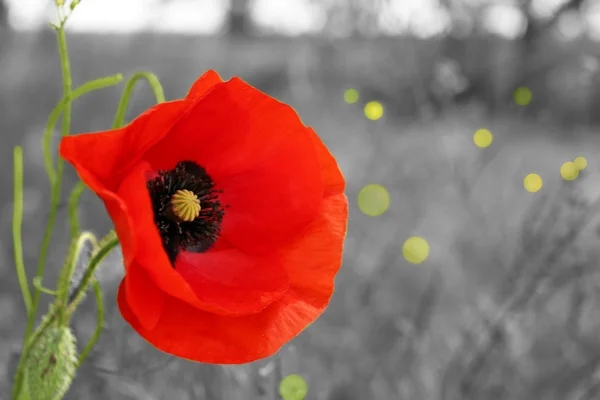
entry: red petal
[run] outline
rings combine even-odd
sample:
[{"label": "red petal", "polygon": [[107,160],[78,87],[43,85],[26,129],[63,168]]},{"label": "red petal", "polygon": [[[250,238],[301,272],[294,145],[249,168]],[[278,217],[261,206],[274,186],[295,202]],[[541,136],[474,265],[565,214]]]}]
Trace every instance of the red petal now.
[{"label": "red petal", "polygon": [[342,264],[343,245],[347,229],[348,207],[348,201],[345,195],[341,193],[329,197],[322,202],[321,214],[310,226],[298,240],[280,250],[282,262],[285,266],[289,276],[290,284],[303,299],[319,309],[327,305],[334,289],[334,279]]},{"label": "red petal", "polygon": [[[186,110],[195,103],[188,101],[174,101],[159,104],[142,114],[127,126],[120,129],[112,130],[97,133],[83,134],[63,138],[60,143],[59,152],[64,159],[73,165],[78,172],[84,168],[87,172],[86,177],[81,177],[88,187],[98,194],[99,187],[93,183],[101,182],[109,191],[115,191],[123,178],[140,159],[145,152],[164,137],[172,126],[184,115]],[[90,177],[95,177],[95,182],[90,181]]]},{"label": "red petal", "polygon": [[217,188],[225,190],[220,199],[224,204],[230,206],[223,221],[222,230],[224,238],[235,246],[247,252],[267,252],[280,245],[291,240],[317,216],[320,202],[323,194],[319,161],[310,131],[303,125],[294,110],[255,89],[235,77],[226,83],[216,85],[181,122],[175,126],[169,135],[149,152],[146,158],[155,169],[171,169],[181,160],[192,160],[203,166],[216,184]]},{"label": "red petal", "polygon": [[[126,301],[126,287],[120,286],[118,301],[122,315],[138,333],[160,350],[183,358],[207,363],[236,364],[250,362],[272,355],[318,317],[324,310],[333,290],[333,279],[340,266],[343,241],[346,232],[347,198],[342,194],[324,200],[321,214],[305,232],[305,237],[290,247],[282,260],[293,264],[288,270],[295,275],[291,278],[296,286],[289,289],[280,300],[273,303],[259,314],[237,317],[221,316],[200,311],[172,297],[166,299],[165,310],[154,330],[145,330],[136,319]],[[307,270],[301,270],[302,264]]]},{"label": "red petal", "polygon": [[242,315],[256,313],[264,309],[268,305],[282,296],[289,286],[288,275],[275,254],[261,257],[247,255],[235,249],[220,250],[203,253],[184,252],[178,256],[176,263],[176,270],[185,278],[201,301],[221,309],[221,314]]},{"label": "red petal", "polygon": [[160,350],[173,355],[198,362],[221,364],[242,364],[270,356],[279,350],[281,346],[294,337],[324,311],[303,302],[292,289],[286,293],[283,298],[269,306],[266,310],[253,316],[239,317],[229,317],[203,312],[172,297],[166,299],[165,310],[154,330],[145,330],[137,320],[126,300],[126,287],[122,284],[119,288],[118,303],[123,318],[145,339]]},{"label": "red petal", "polygon": [[341,193],[343,193],[345,189],[345,181],[336,160],[322,141],[312,128],[308,128],[318,156],[321,167],[321,171],[323,183],[324,197]]},{"label": "red petal", "polygon": [[223,82],[221,78],[216,71],[212,70],[208,70],[194,83],[187,95],[186,99],[190,100],[194,100],[198,99],[202,97],[213,87],[217,84]]},{"label": "red petal", "polygon": [[125,278],[122,283],[127,286],[127,301],[138,320],[143,327],[150,330],[155,327],[162,313],[165,295],[154,283],[145,271],[135,261],[129,268]]}]

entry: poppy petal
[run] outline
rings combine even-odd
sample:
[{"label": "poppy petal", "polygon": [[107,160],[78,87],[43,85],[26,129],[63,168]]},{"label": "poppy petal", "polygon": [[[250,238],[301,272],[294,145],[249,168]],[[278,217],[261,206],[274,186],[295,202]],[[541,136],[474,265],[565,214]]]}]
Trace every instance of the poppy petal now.
[{"label": "poppy petal", "polygon": [[173,297],[166,297],[165,310],[154,330],[146,330],[137,320],[126,300],[126,285],[120,285],[118,295],[118,305],[123,318],[145,339],[161,351],[193,361],[220,364],[243,364],[267,357],[278,351],[282,345],[297,335],[323,311],[303,302],[293,290],[289,290],[282,298],[260,313],[250,316],[231,318],[201,311]]},{"label": "poppy petal", "polygon": [[246,252],[258,253],[271,251],[275,247],[290,241],[317,216],[319,205],[323,195],[320,164],[310,131],[304,126],[293,109],[257,90],[238,79],[234,79],[215,86],[172,130],[165,138],[146,154],[146,158],[155,169],[172,169],[180,160],[192,160],[204,167],[218,188],[224,191],[221,197],[222,204],[229,206],[222,223],[222,233],[225,239],[236,247]]},{"label": "poppy petal", "polygon": [[324,197],[336,194],[343,193],[345,189],[345,180],[334,157],[313,129],[309,127],[309,131],[315,147],[321,167],[321,171],[323,183]]},{"label": "poppy petal", "polygon": [[135,261],[130,267],[122,283],[127,284],[127,301],[138,320],[143,327],[150,330],[155,327],[162,313],[165,295],[154,283],[145,271]]},{"label": "poppy petal", "polygon": [[256,313],[264,309],[268,305],[282,296],[289,287],[289,279],[283,266],[275,254],[260,257],[247,255],[235,249],[228,249],[201,253],[183,252],[178,257],[176,263],[176,270],[185,278],[201,301],[222,309],[222,314],[235,315],[242,315]]},{"label": "poppy petal", "polygon": [[334,289],[334,279],[342,264],[343,244],[347,230],[348,202],[346,195],[342,193],[328,197],[323,201],[320,215],[298,239],[293,243],[280,249],[281,259],[288,273],[291,286],[302,295],[303,299],[318,308],[326,307]]},{"label": "poppy petal", "polygon": [[[321,216],[306,230],[304,239],[289,248],[290,254],[281,259],[286,262],[295,264],[287,270],[294,274],[293,285],[280,300],[274,302],[261,313],[234,318],[226,317],[200,311],[172,297],[166,298],[163,314],[155,328],[151,330],[145,329],[136,319],[126,301],[126,287],[120,286],[118,302],[122,315],[142,337],[161,350],[179,357],[201,362],[224,364],[238,364],[250,362],[272,355],[313,321],[324,311],[333,290],[333,278],[340,266],[342,246],[346,231],[347,198],[342,194],[324,199]],[[309,272],[300,271],[301,259]],[[316,288],[311,288],[311,282],[316,281]]]},{"label": "poppy petal", "polygon": [[221,78],[217,72],[213,70],[208,70],[193,84],[186,97],[186,99],[191,100],[195,100],[203,96],[213,87],[217,84],[223,82]]},{"label": "poppy petal", "polygon": [[[92,176],[109,190],[115,191],[126,173],[142,156],[145,152],[164,137],[172,126],[177,122],[194,103],[186,100],[181,100],[158,104],[142,114],[127,126],[119,129],[93,133],[69,136],[62,139],[59,146],[60,156],[73,165],[78,172],[84,167],[88,172],[88,177]],[[82,177],[85,184],[98,194],[98,187]]]}]

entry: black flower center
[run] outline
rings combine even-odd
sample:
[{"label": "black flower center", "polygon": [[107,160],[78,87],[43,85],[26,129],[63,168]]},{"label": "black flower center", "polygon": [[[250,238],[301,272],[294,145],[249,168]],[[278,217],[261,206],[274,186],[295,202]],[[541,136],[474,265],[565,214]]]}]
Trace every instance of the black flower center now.
[{"label": "black flower center", "polygon": [[173,266],[177,256],[182,249],[191,251],[200,252],[208,250],[216,241],[220,233],[221,223],[224,215],[224,211],[219,200],[219,195],[222,191],[215,190],[213,181],[202,167],[191,161],[182,161],[172,170],[158,171],[158,176],[146,183],[152,202],[155,223],[159,230],[164,248]]}]

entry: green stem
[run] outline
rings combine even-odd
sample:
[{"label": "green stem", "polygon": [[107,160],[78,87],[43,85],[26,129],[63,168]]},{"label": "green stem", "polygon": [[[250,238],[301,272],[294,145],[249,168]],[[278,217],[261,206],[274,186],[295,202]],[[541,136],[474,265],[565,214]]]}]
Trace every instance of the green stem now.
[{"label": "green stem", "polygon": [[80,354],[77,363],[77,368],[81,365],[98,340],[102,331],[104,322],[104,308],[102,294],[99,283],[95,278],[91,282],[94,292],[96,300],[97,308],[97,324],[96,329],[93,335],[85,347]]},{"label": "green stem", "polygon": [[[65,101],[62,120],[62,137],[67,136],[69,132],[71,119],[71,100],[72,82],[66,42],[66,37],[64,29],[64,24],[63,22],[57,30],[58,44],[61,64],[63,83],[63,94]],[[64,167],[64,160],[60,157],[57,161],[56,177],[51,184],[51,196],[50,213],[47,228],[43,239],[38,262],[38,267],[36,276],[42,277],[45,269],[47,255],[55,220],[60,197],[62,175]],[[33,303],[27,326],[25,333],[25,341],[29,337],[34,325],[37,309],[41,293],[38,289],[34,291]]]},{"label": "green stem", "polygon": [[14,147],[14,201],[13,222],[12,226],[14,251],[15,262],[17,274],[28,317],[32,312],[32,300],[27,278],[23,258],[22,231],[23,207],[23,154],[21,146]]},{"label": "green stem", "polygon": [[100,241],[98,250],[92,257],[85,272],[81,282],[72,297],[73,300],[68,304],[67,315],[69,316],[73,313],[79,304],[83,299],[91,281],[92,280],[97,269],[103,260],[109,253],[109,252],[120,243],[114,231],[111,231],[107,236]]},{"label": "green stem", "polygon": [[52,290],[44,287],[40,278],[40,277],[35,276],[37,277],[34,277],[33,282],[32,281],[34,288],[35,288],[41,292],[47,294],[57,296],[59,292],[56,290]]},{"label": "green stem", "polygon": [[[53,129],[64,108],[67,103],[67,97],[63,97],[57,106],[53,110],[49,116],[43,137],[43,151],[45,168],[51,184],[53,184],[56,177],[56,172],[54,165],[52,154],[51,143]],[[83,95],[92,91],[101,89],[118,84],[123,80],[122,74],[118,74],[111,76],[97,79],[86,83],[79,87],[74,89],[70,97],[71,102]]]},{"label": "green stem", "polygon": [[80,180],[75,186],[72,191],[69,197],[68,206],[69,221],[71,228],[71,240],[73,240],[78,236],[80,227],[79,228],[78,213],[78,203],[80,198],[82,194],[85,189],[85,184]]},{"label": "green stem", "polygon": [[96,237],[91,232],[84,232],[73,240],[69,249],[67,256],[59,281],[57,303],[61,311],[61,322],[65,322],[65,308],[68,302],[69,294],[69,288],[73,274],[75,270],[78,257],[82,248],[87,241],[91,242],[94,248],[94,252],[98,250]]},{"label": "green stem", "polygon": [[161,103],[165,101],[164,92],[159,80],[154,74],[147,72],[136,72],[128,79],[119,103],[112,128],[115,129],[119,128],[123,125],[127,106],[136,84],[139,80],[144,79],[147,81],[154,93],[157,103]]}]

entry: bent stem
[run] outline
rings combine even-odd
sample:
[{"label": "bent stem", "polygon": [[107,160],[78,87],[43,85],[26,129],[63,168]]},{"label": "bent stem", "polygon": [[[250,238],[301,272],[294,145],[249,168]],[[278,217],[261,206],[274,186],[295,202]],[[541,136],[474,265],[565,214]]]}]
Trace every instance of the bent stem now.
[{"label": "bent stem", "polygon": [[57,296],[59,292],[56,290],[49,289],[43,286],[42,282],[40,278],[40,277],[34,277],[33,280],[33,286],[38,290],[43,293],[55,296]]},{"label": "bent stem", "polygon": [[148,72],[136,72],[128,79],[120,100],[115,117],[112,128],[115,129],[119,128],[123,125],[126,111],[130,98],[138,81],[144,79],[148,82],[155,96],[157,103],[161,103],[165,101],[164,91],[156,75]]},{"label": "bent stem", "polygon": [[119,244],[118,238],[115,232],[111,230],[100,242],[97,250],[92,256],[81,282],[69,300],[66,314],[68,318],[71,316],[85,296],[86,291],[92,280],[97,269],[106,256],[110,253],[111,250]]},{"label": "bent stem", "polygon": [[[42,146],[43,150],[44,162],[45,167],[50,183],[53,184],[56,179],[56,172],[53,159],[51,145],[52,135],[53,129],[64,108],[67,103],[67,98],[63,96],[58,105],[51,111],[43,136]],[[89,92],[116,85],[123,80],[123,74],[117,74],[115,75],[101,78],[88,82],[73,90],[70,97],[70,102],[71,102]]]},{"label": "bent stem", "polygon": [[86,242],[91,242],[92,244],[94,253],[98,250],[98,246],[96,238],[91,232],[83,232],[73,240],[69,249],[59,280],[57,301],[57,305],[60,311],[60,317],[61,323],[66,324],[68,320],[66,317],[66,311],[64,305],[68,304],[69,293],[69,289],[73,274],[76,268],[78,257]]}]

